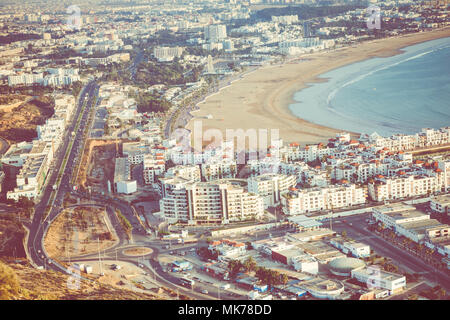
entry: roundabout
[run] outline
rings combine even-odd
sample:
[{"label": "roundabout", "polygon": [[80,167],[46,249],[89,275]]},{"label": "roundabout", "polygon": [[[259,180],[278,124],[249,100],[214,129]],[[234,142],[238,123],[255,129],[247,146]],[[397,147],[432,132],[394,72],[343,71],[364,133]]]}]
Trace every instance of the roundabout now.
[{"label": "roundabout", "polygon": [[153,249],[145,247],[131,247],[133,248],[128,248],[123,250],[122,253],[123,254],[127,256],[133,257],[134,256],[141,256],[148,255],[152,253],[153,253]]}]

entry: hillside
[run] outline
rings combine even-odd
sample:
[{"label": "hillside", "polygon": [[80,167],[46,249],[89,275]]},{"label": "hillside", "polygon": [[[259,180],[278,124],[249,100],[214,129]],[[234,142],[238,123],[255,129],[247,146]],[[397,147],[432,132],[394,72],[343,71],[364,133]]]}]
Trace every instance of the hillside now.
[{"label": "hillside", "polygon": [[36,127],[38,125],[44,124],[46,119],[50,118],[53,114],[54,104],[53,98],[45,96],[41,96],[41,97],[33,99],[25,103],[13,108],[7,112],[0,110],[0,137],[12,142],[30,141],[37,136]]},{"label": "hillside", "polygon": [[68,284],[68,275],[57,272],[44,270],[37,270],[28,265],[24,265],[12,263],[0,262],[0,300],[150,300],[173,299],[172,293],[161,289],[159,293],[143,293],[135,292],[96,282],[80,281],[80,289],[74,290],[69,289]]},{"label": "hillside", "polygon": [[23,238],[24,240],[25,231],[21,223],[17,219],[14,215],[8,215],[2,214],[0,217],[0,257],[4,257],[6,256],[18,258],[25,257],[25,253],[23,245]]}]

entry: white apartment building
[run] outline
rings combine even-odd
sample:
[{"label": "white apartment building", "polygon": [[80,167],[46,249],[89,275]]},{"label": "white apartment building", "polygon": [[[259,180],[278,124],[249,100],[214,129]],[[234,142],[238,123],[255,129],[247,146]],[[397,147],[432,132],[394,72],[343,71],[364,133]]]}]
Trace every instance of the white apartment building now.
[{"label": "white apartment building", "polygon": [[368,184],[368,192],[372,200],[377,201],[391,200],[430,194],[434,193],[441,190],[441,184],[439,180],[439,176],[413,175],[406,175],[405,172],[400,171],[397,176],[388,178],[382,177],[377,178]]},{"label": "white apartment building", "polygon": [[236,161],[228,158],[226,158],[220,161],[209,161],[201,165],[201,172],[206,181],[210,181],[225,178],[234,178],[237,172],[237,168]]},{"label": "white apartment building", "polygon": [[385,147],[392,151],[402,151],[411,150],[415,148],[421,148],[445,144],[450,143],[450,127],[446,127],[435,130],[430,128],[425,128],[419,133],[412,135],[397,134],[390,137],[382,137],[376,133],[371,134],[369,137],[369,142],[374,144],[377,147],[383,148]]},{"label": "white apartment building", "polygon": [[352,185],[340,186],[332,186],[321,188],[310,188],[298,190],[296,189],[284,194],[281,198],[281,203],[283,207],[283,212],[287,215],[294,215],[317,211],[329,210],[348,207],[366,203],[366,193],[364,188],[351,184]]},{"label": "white apartment building", "polygon": [[352,162],[348,164],[339,165],[335,167],[333,173],[332,177],[337,180],[348,180],[346,181],[365,183],[368,179],[378,175],[387,175],[389,166],[387,163],[381,162],[378,160],[372,160],[367,163],[358,163]]},{"label": "white apartment building", "polygon": [[443,171],[443,177],[444,191],[446,191],[450,190],[450,160],[446,160],[444,161],[439,161],[438,164],[438,168],[442,173]]},{"label": "white apartment building", "polygon": [[157,176],[162,176],[165,170],[165,163],[164,158],[161,153],[157,153],[156,155],[148,154],[143,155],[143,175],[145,184],[151,184],[158,181],[155,180]]},{"label": "white apartment building", "polygon": [[46,120],[45,124],[36,126],[36,129],[38,137],[39,140],[48,141],[52,141],[61,140],[64,134],[65,123],[64,119],[52,117]]},{"label": "white apartment building", "polygon": [[266,174],[254,177],[250,177],[247,181],[248,181],[248,191],[260,195],[264,200],[264,206],[265,208],[276,205],[280,202],[281,194],[289,190],[289,188],[293,187],[297,184],[296,177],[291,175],[271,174]]},{"label": "white apartment building", "polygon": [[279,149],[280,157],[283,161],[289,162],[301,160],[307,162],[313,161],[317,159],[321,159],[324,156],[328,156],[333,154],[333,148],[326,147],[322,144],[314,145],[310,145],[302,148],[296,143],[292,143]]},{"label": "white apartment building", "polygon": [[25,161],[19,173],[16,177],[17,187],[12,191],[7,192],[7,198],[17,200],[21,197],[26,197],[30,199],[36,198],[39,194],[43,185],[45,182],[49,169],[49,157],[45,154],[41,154],[39,155],[29,156]]},{"label": "white apartment building", "polygon": [[242,221],[259,218],[263,215],[264,211],[263,201],[261,197],[246,192],[242,187],[238,187],[225,182],[216,183],[200,182],[194,182],[178,177],[173,178],[164,178],[160,179],[161,183],[162,198],[160,201],[160,207],[166,219],[170,221],[180,221],[191,224],[225,224],[231,222]]},{"label": "white apartment building", "polygon": [[38,73],[36,74],[26,74],[14,75],[8,76],[8,84],[9,86],[22,85],[28,85],[39,84],[43,82],[43,73]]},{"label": "white apartment building", "polygon": [[75,98],[73,95],[63,94],[59,94],[54,97],[55,105],[54,112],[55,110],[54,117],[64,119],[64,123],[67,124],[71,117],[74,111],[75,107]]},{"label": "white apartment building", "polygon": [[197,165],[178,165],[176,166],[168,169],[166,173],[165,172],[165,177],[169,178],[170,177],[180,177],[190,181],[199,182],[201,181],[201,174],[200,167]]},{"label": "white apartment building", "polygon": [[204,31],[205,40],[211,43],[214,43],[219,42],[227,38],[227,33],[226,26],[224,25],[209,25],[205,26]]},{"label": "white apartment building", "polygon": [[290,24],[295,23],[299,21],[297,15],[288,15],[284,16],[271,16],[272,22],[275,22],[283,24]]},{"label": "white apartment building", "polygon": [[166,220],[171,222],[184,221],[191,221],[193,220],[189,213],[188,206],[188,202],[186,190],[186,184],[190,182],[189,180],[179,177],[172,178],[160,178],[161,188],[160,210],[163,214]]},{"label": "white apartment building", "polygon": [[159,60],[157,61],[163,62],[167,62],[172,61],[175,57],[179,57],[181,56],[183,52],[183,48],[179,47],[155,47],[153,53],[154,57]]},{"label": "white apartment building", "polygon": [[80,76],[76,74],[77,75],[48,75],[43,78],[42,83],[45,86],[52,86],[59,87],[63,86],[70,85],[75,82],[80,81]]}]

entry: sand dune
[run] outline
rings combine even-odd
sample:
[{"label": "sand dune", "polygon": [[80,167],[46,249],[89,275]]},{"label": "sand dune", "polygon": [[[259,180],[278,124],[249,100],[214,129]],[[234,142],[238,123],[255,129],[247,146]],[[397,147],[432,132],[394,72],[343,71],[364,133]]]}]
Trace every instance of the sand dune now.
[{"label": "sand dune", "polygon": [[[304,88],[310,83],[318,81],[327,81],[316,77],[336,68],[373,57],[386,57],[401,53],[402,48],[422,42],[439,38],[450,36],[450,27],[442,30],[438,30],[366,42],[359,45],[327,52],[316,53],[303,56],[299,59],[279,65],[264,66],[248,74],[242,79],[234,82],[219,92],[207,98],[203,103],[199,104],[200,110],[193,113],[195,117],[187,124],[186,129],[193,130],[194,121],[202,121],[203,132],[209,128],[218,128],[225,135],[225,129],[278,129],[280,137],[286,142],[297,142],[301,144],[324,142],[341,130],[337,130],[312,123],[295,117],[287,107],[294,102],[293,97],[294,93]],[[205,119],[204,116],[212,114],[212,119]]]}]

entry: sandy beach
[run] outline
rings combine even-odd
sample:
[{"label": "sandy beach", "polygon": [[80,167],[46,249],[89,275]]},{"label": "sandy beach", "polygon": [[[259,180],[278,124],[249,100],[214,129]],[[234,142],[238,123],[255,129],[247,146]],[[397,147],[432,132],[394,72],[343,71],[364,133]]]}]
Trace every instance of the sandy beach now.
[{"label": "sandy beach", "polygon": [[[288,62],[282,65],[273,65],[261,67],[210,96],[203,102],[199,104],[200,110],[193,113],[194,117],[186,126],[188,130],[193,130],[194,121],[202,121],[203,132],[210,128],[216,128],[222,131],[225,138],[225,129],[278,129],[280,137],[286,142],[296,142],[302,145],[322,142],[326,142],[338,132],[342,131],[315,124],[298,118],[291,113],[288,106],[294,102],[293,97],[294,93],[317,81],[327,81],[318,78],[321,74],[346,65],[374,57],[386,57],[402,53],[401,48],[427,41],[450,36],[450,27],[442,30],[437,30],[362,43],[357,46],[344,48],[328,52],[322,52],[302,56],[300,60]],[[212,119],[205,119],[206,115],[212,115]],[[353,133],[356,137],[358,133]]]}]

